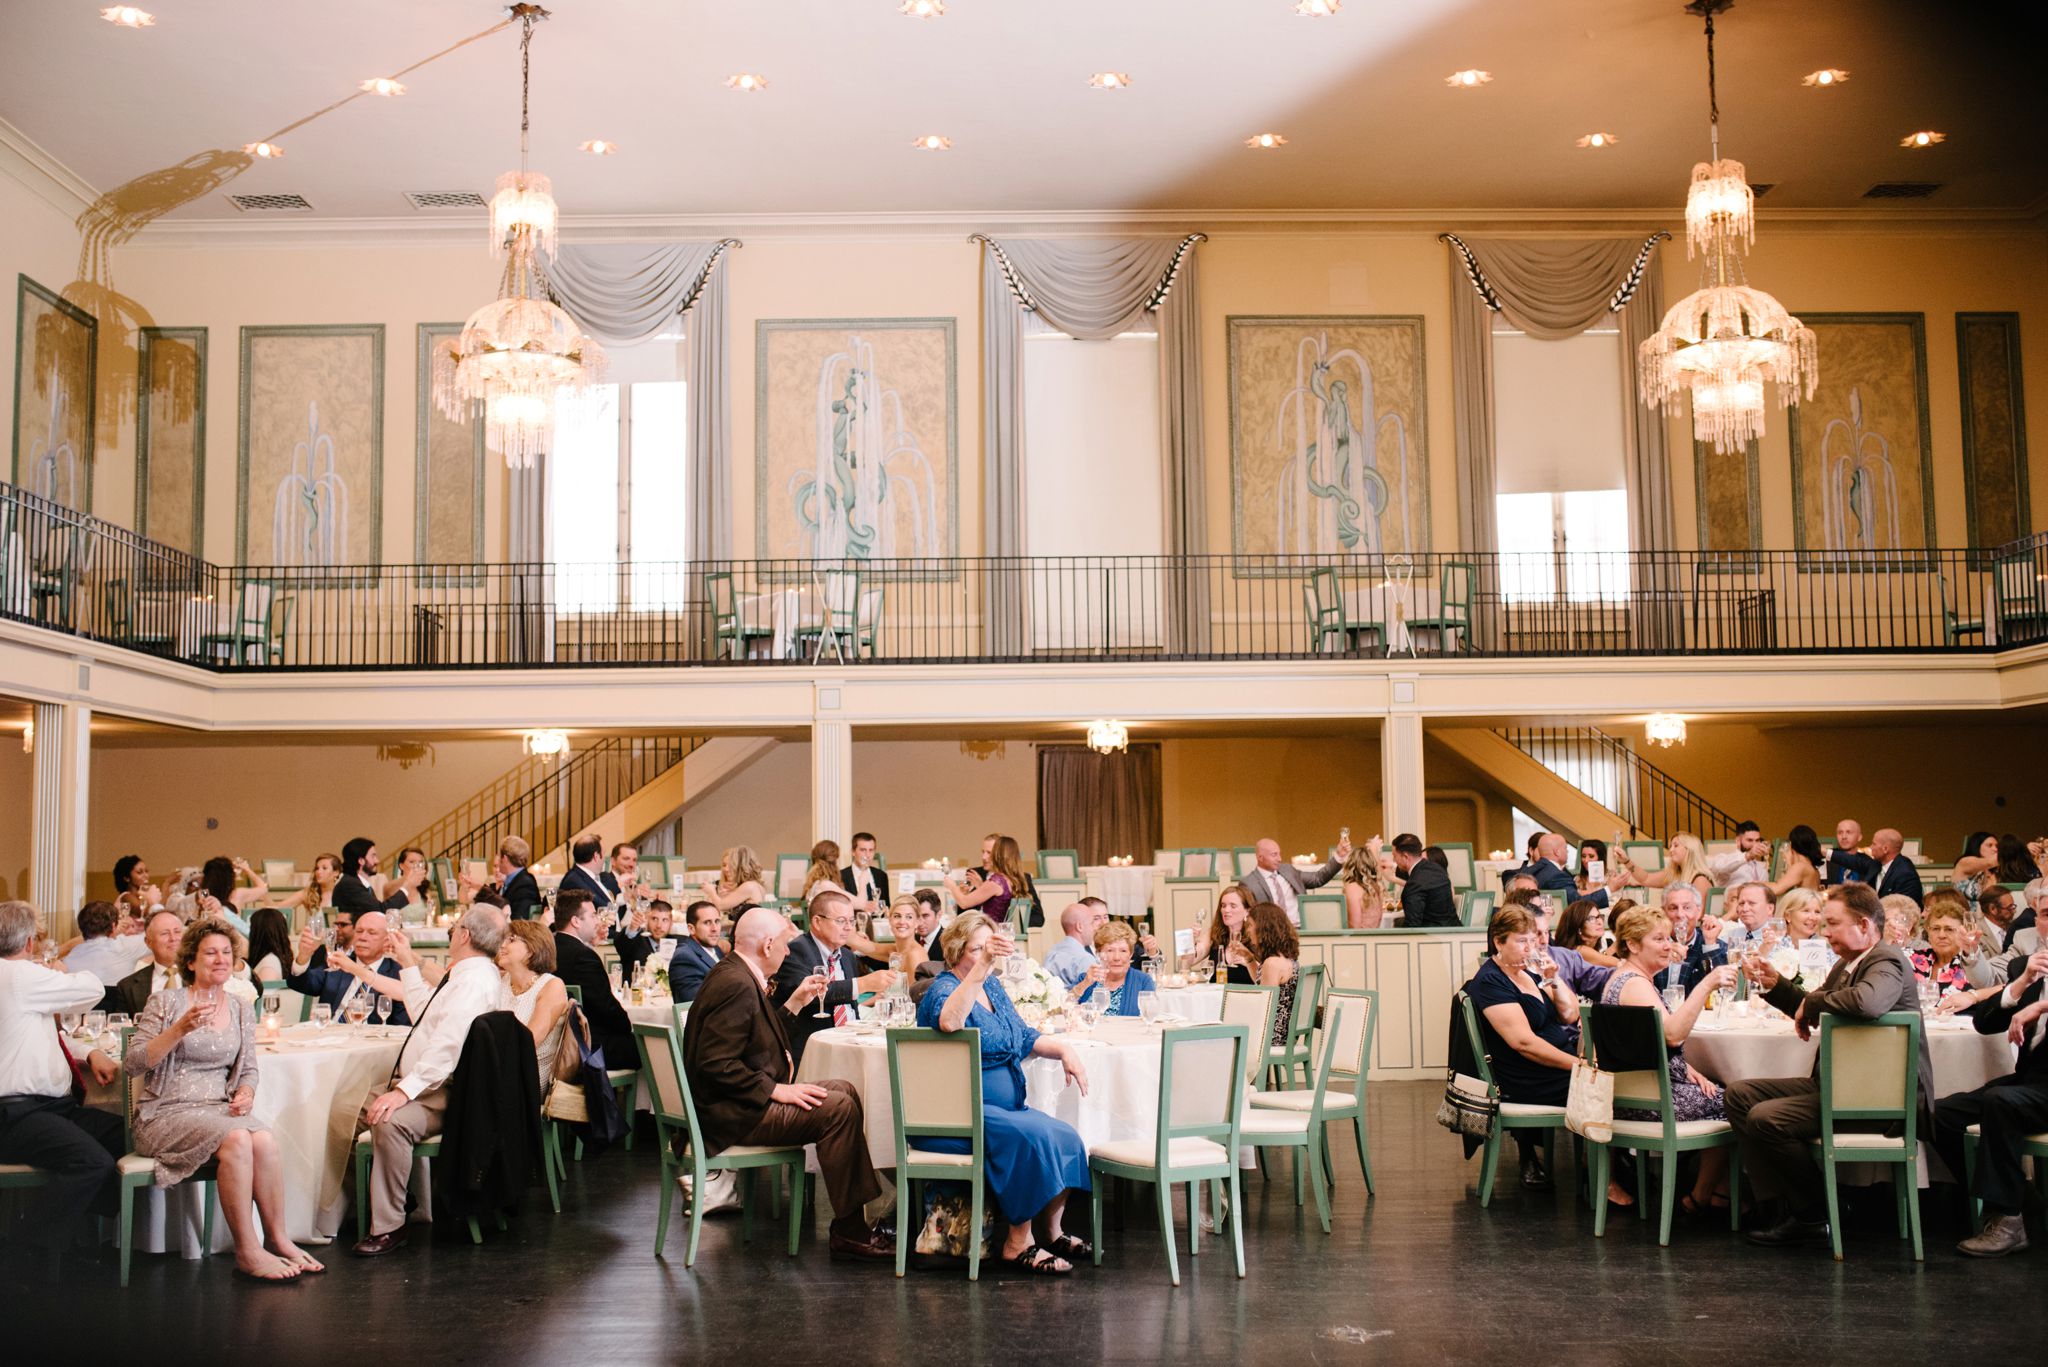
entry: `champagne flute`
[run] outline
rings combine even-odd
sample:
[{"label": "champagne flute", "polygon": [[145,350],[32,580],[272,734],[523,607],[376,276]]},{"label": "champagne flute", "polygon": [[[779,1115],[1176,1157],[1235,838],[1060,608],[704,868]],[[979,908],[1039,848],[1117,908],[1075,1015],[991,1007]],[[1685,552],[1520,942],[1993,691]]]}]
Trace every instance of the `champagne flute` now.
[{"label": "champagne flute", "polygon": [[824,996],[829,986],[830,978],[827,968],[822,964],[809,975],[819,983],[819,991],[816,1008],[812,1015],[813,1019],[830,1019],[833,1013],[826,1008]]},{"label": "champagne flute", "polygon": [[386,1026],[393,1007],[390,997],[382,992],[376,992],[373,997],[372,1009],[376,1022],[380,1029]]}]

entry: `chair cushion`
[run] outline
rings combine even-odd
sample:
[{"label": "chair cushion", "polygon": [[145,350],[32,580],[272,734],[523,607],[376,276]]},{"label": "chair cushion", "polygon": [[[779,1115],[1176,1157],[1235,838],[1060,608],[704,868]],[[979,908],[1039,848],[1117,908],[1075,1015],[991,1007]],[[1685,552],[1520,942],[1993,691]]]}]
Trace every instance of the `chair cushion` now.
[{"label": "chair cushion", "polygon": [[[1229,1163],[1230,1156],[1223,1146],[1209,1139],[1190,1137],[1171,1140],[1168,1156],[1169,1165],[1175,1167]],[[1114,1141],[1096,1146],[1089,1156],[1132,1167],[1154,1167],[1157,1148],[1155,1140]]]},{"label": "chair cushion", "polygon": [[[1313,1108],[1316,1094],[1313,1090],[1293,1089],[1277,1091],[1253,1092],[1250,1097],[1251,1106],[1257,1109],[1306,1112]],[[1323,1092],[1323,1101],[1326,1111],[1355,1109],[1355,1098],[1353,1093],[1331,1089]]]},{"label": "chair cushion", "polygon": [[1242,1113],[1241,1132],[1248,1140],[1259,1136],[1305,1136],[1308,1132],[1309,1117],[1305,1111],[1265,1109],[1259,1110],[1248,1108]]},{"label": "chair cushion", "polygon": [[[1902,1135],[1897,1136],[1868,1132],[1838,1132],[1833,1139],[1837,1150],[1852,1149],[1862,1149],[1903,1151],[1904,1140]],[[1819,1150],[1822,1146],[1821,1141],[1817,1138],[1809,1141],[1810,1147]]]},{"label": "chair cushion", "polygon": [[910,1147],[905,1154],[909,1162],[925,1165],[971,1168],[973,1164],[972,1155],[930,1151]]},{"label": "chair cushion", "polygon": [[136,1153],[131,1153],[119,1158],[117,1165],[119,1175],[130,1176],[145,1174],[153,1174],[156,1168],[156,1161],[153,1157]]},{"label": "chair cushion", "polygon": [[0,1177],[16,1177],[38,1174],[42,1171],[30,1165],[0,1163]]},{"label": "chair cushion", "polygon": [[[2030,1145],[2048,1146],[2048,1131],[2043,1133],[2027,1136],[2024,1142]],[[1981,1125],[1973,1124],[1967,1128],[1967,1134],[1973,1137],[1981,1138]],[[0,1167],[0,1172],[8,1171],[5,1167]]]},{"label": "chair cushion", "polygon": [[715,1157],[721,1159],[737,1158],[802,1152],[802,1146],[769,1146],[737,1144],[721,1150]]},{"label": "chair cushion", "polygon": [[1564,1107],[1510,1102],[1502,1101],[1499,1107],[1500,1114],[1505,1117],[1531,1118],[1544,1117],[1554,1117],[1561,1123],[1565,1113]]},{"label": "chair cushion", "polygon": [[[1664,1127],[1660,1121],[1617,1120],[1613,1121],[1613,1132],[1616,1137],[1656,1139],[1663,1137]],[[1732,1127],[1724,1120],[1678,1121],[1674,1127],[1675,1135],[1680,1138],[1695,1137],[1719,1133],[1732,1133]]]}]

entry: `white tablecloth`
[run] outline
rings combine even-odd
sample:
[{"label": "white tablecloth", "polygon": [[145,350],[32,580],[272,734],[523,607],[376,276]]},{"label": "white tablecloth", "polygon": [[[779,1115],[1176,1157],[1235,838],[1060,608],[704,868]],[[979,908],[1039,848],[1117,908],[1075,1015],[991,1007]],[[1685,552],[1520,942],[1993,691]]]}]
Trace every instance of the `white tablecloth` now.
[{"label": "white tablecloth", "polygon": [[[748,642],[749,655],[765,654],[773,658],[794,658],[797,653],[797,634],[801,629],[822,627],[824,616],[820,591],[814,586],[795,587],[747,596],[739,600],[739,614],[742,627],[755,631],[766,629],[772,634],[767,638],[755,637]],[[861,594],[857,621],[873,622],[880,611],[881,589],[868,589]]]},{"label": "white tablecloth", "polygon": [[[325,1032],[303,1025],[289,1029],[279,1047],[264,1046],[258,1060],[259,1077],[253,1114],[270,1126],[279,1146],[290,1236],[296,1240],[335,1235],[344,1214],[343,1173],[351,1163],[355,1123],[365,1100],[388,1081],[406,1033],[403,1027],[365,1028],[361,1035],[349,1026],[330,1026]],[[197,1198],[198,1186],[189,1182],[164,1193],[151,1187],[136,1199],[135,1246],[142,1251],[163,1252],[168,1247],[167,1229],[175,1223],[178,1247],[185,1257],[198,1258],[203,1210]],[[113,1109],[119,1105],[119,1081],[110,1089],[93,1088],[87,1102]],[[216,1215],[214,1247],[216,1252],[231,1246],[225,1220]]]},{"label": "white tablecloth", "polygon": [[1361,647],[1371,642],[1380,645],[1389,653],[1409,649],[1411,644],[1407,624],[1411,618],[1437,616],[1441,603],[1440,586],[1411,580],[1388,580],[1348,590],[1344,594],[1345,611],[1349,621],[1381,624],[1378,639],[1374,641],[1369,630],[1361,629],[1352,644]]},{"label": "white tablecloth", "polygon": [[1202,1024],[1221,1022],[1224,986],[1212,983],[1180,988],[1160,988],[1158,992],[1161,1014],[1180,1016],[1191,1023]]},{"label": "white tablecloth", "polygon": [[1153,879],[1157,869],[1152,865],[1106,866],[1084,866],[1081,871],[1091,888],[1098,886],[1113,918],[1141,920],[1149,909]]}]

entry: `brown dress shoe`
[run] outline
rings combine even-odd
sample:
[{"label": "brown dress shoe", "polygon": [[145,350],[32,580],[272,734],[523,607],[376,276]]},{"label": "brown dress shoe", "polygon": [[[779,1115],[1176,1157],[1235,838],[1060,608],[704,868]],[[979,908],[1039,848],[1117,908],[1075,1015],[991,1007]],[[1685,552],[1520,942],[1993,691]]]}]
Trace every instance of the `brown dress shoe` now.
[{"label": "brown dress shoe", "polygon": [[1994,1215],[1987,1215],[1982,1232],[1957,1244],[1958,1252],[1971,1257],[1988,1258],[2026,1251],[2029,1243],[2022,1216],[2016,1215]]},{"label": "brown dress shoe", "polygon": [[870,1233],[865,1237],[860,1239],[834,1234],[829,1238],[829,1250],[831,1259],[893,1262],[894,1258],[893,1245],[884,1244]]},{"label": "brown dress shoe", "polygon": [[392,1231],[372,1235],[356,1243],[350,1251],[359,1257],[379,1257],[394,1251],[405,1244],[408,1238],[406,1227],[402,1226]]}]

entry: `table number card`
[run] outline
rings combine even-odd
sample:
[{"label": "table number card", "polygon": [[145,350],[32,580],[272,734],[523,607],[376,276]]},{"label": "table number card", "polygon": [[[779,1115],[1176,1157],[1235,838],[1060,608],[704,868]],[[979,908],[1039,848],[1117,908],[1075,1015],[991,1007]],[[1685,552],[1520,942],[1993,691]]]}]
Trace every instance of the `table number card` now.
[{"label": "table number card", "polygon": [[1183,928],[1176,931],[1174,939],[1176,953],[1181,956],[1185,956],[1193,952],[1194,942],[1194,934],[1192,929]]}]

